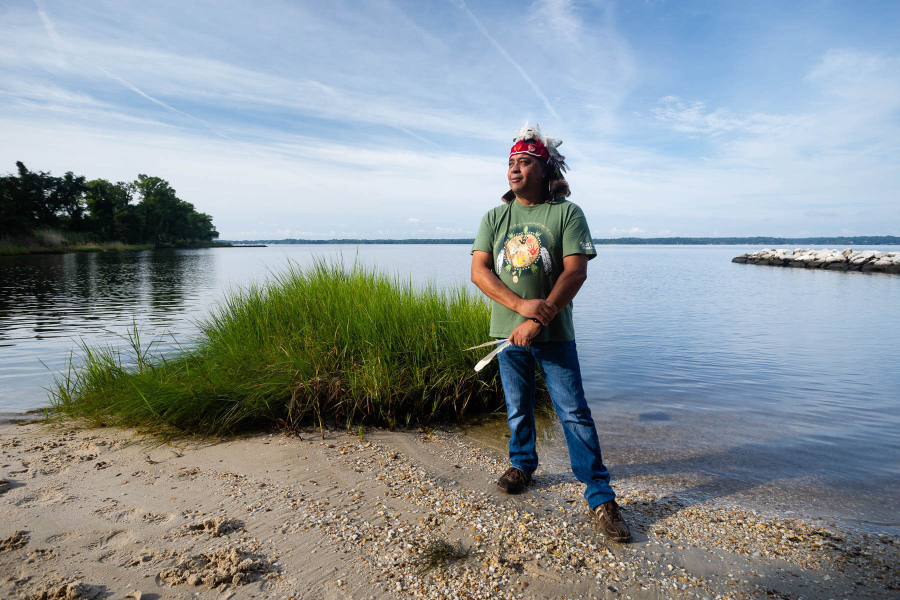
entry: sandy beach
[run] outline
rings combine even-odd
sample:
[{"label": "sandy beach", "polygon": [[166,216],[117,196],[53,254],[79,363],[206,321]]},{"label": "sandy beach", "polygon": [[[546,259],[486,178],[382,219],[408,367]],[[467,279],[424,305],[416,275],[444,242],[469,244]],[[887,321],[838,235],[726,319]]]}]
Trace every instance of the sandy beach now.
[{"label": "sandy beach", "polygon": [[643,478],[614,480],[622,510],[635,535],[632,544],[610,544],[595,529],[581,495],[582,487],[565,469],[540,471],[525,495],[510,497],[498,493],[493,483],[506,466],[503,455],[455,431],[401,432],[369,430],[360,435],[311,429],[296,436],[262,434],[214,443],[164,443],[120,429],[88,429],[68,424],[49,426],[6,418],[0,425],[0,597],[36,599],[165,598],[279,599],[488,598],[900,598],[900,538],[863,532],[815,518],[783,518],[756,507],[683,501],[675,484]]}]

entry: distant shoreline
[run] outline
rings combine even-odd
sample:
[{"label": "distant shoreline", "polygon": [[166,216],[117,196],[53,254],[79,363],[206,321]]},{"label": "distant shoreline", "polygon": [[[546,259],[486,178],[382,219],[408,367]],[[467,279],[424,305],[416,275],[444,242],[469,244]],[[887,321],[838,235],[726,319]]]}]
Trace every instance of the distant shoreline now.
[{"label": "distant shoreline", "polygon": [[[863,246],[882,245],[900,245],[900,236],[857,236],[855,237],[818,237],[796,238],[774,237],[680,237],[658,238],[593,238],[593,243],[597,245],[759,245],[763,246],[776,245],[814,246],[823,245]],[[356,245],[381,244],[462,244],[471,245],[475,238],[422,238],[400,239],[345,239],[310,239],[222,240],[221,243],[229,243],[238,246],[284,244],[327,245],[339,244]]]}]

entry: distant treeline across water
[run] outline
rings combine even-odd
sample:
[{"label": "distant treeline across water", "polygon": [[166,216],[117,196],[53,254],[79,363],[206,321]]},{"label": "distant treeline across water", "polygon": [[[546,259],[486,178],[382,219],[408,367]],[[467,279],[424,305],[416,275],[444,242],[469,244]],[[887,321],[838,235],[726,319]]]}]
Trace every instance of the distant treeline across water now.
[{"label": "distant treeline across water", "polygon": [[[894,236],[817,237],[796,238],[776,237],[763,237],[679,237],[657,238],[594,238],[593,243],[600,245],[753,245],[773,246],[777,245],[798,246],[818,246],[831,245],[847,247],[855,246],[900,245],[900,237]],[[473,244],[474,238],[416,238],[412,239],[290,239],[272,240],[243,240],[223,241],[224,243],[241,244],[346,244],[350,245],[381,244]]]}]

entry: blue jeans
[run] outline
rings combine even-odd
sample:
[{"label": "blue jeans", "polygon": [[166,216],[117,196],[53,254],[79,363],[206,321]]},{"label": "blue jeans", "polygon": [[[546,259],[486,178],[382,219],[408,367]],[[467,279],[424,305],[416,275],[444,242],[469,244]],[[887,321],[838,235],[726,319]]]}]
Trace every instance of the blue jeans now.
[{"label": "blue jeans", "polygon": [[538,463],[534,409],[536,389],[535,362],[539,365],[564,431],[573,473],[578,480],[586,484],[585,498],[592,510],[601,504],[614,499],[616,495],[609,484],[610,476],[602,461],[601,451],[595,425],[585,399],[575,341],[565,342],[532,342],[531,347],[510,345],[498,355],[500,373],[506,399],[508,420],[511,432],[509,451],[511,465],[530,475],[536,470]]}]

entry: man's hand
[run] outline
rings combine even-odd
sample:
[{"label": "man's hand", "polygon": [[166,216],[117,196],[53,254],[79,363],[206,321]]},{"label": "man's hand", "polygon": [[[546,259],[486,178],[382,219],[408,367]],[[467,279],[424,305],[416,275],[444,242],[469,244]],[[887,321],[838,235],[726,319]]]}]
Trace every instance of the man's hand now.
[{"label": "man's hand", "polygon": [[509,340],[513,345],[529,347],[532,340],[541,331],[542,326],[530,320],[524,322],[515,328],[509,337]]},{"label": "man's hand", "polygon": [[528,319],[538,319],[544,327],[555,317],[558,311],[556,305],[552,302],[542,299],[526,300],[522,299],[516,306],[516,312]]}]

